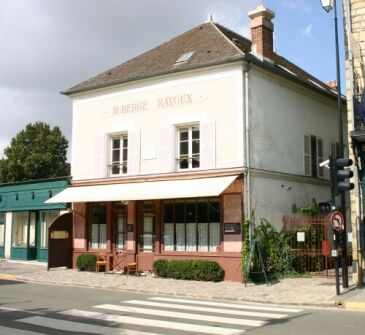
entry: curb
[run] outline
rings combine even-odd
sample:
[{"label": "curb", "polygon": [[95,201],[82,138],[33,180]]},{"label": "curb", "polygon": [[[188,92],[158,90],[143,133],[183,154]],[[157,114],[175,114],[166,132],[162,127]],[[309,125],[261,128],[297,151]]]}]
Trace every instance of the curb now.
[{"label": "curb", "polygon": [[16,280],[17,278],[17,276],[16,275],[8,274],[0,273],[0,280]]},{"label": "curb", "polygon": [[361,302],[349,301],[348,302],[344,302],[343,305],[345,309],[358,310],[360,310],[365,311],[365,302]]}]

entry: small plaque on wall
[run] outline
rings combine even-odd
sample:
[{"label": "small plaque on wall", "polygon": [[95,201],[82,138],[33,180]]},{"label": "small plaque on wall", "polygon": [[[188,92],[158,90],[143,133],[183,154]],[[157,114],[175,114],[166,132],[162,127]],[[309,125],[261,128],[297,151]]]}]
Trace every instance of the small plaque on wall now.
[{"label": "small plaque on wall", "polygon": [[132,224],[127,224],[127,231],[129,232],[133,232],[134,230],[134,225]]},{"label": "small plaque on wall", "polygon": [[52,232],[51,233],[51,239],[67,239],[68,237],[69,236],[67,231],[54,231]]},{"label": "small plaque on wall", "polygon": [[225,223],[224,226],[224,233],[227,234],[240,234],[241,232],[241,227],[240,223]]}]

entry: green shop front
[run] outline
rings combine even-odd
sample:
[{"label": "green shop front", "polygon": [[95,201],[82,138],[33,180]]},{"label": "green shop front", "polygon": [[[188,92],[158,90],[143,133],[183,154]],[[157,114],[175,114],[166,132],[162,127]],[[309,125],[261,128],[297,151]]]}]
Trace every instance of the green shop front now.
[{"label": "green shop front", "polygon": [[48,256],[48,228],[55,218],[65,211],[67,211],[67,204],[45,204],[44,202],[50,198],[63,190],[68,186],[69,182],[68,178],[55,178],[57,179],[40,180],[27,182],[6,184],[0,185],[0,258],[19,260],[35,260],[47,262]]}]

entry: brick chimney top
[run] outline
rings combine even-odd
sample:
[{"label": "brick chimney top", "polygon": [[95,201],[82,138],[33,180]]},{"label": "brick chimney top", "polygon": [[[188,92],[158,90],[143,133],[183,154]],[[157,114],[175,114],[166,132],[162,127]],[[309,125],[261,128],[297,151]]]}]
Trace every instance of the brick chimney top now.
[{"label": "brick chimney top", "polygon": [[337,89],[337,81],[335,80],[331,80],[333,81],[329,81],[325,83],[330,87],[334,89]]},{"label": "brick chimney top", "polygon": [[259,57],[266,61],[273,62],[274,49],[273,46],[273,37],[274,25],[271,20],[275,17],[275,13],[263,5],[261,5],[254,10],[249,12],[248,15],[251,20],[251,36],[253,53],[254,53]]}]

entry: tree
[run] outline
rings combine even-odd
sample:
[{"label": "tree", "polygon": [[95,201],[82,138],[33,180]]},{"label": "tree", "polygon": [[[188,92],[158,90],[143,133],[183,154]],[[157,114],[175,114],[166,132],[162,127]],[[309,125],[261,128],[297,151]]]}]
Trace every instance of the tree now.
[{"label": "tree", "polygon": [[58,127],[51,128],[48,124],[41,122],[37,122],[33,124],[30,123],[13,138],[9,147],[4,150],[4,158],[0,160],[0,182],[4,183],[25,181],[29,180],[44,179],[70,175],[70,166],[66,161],[66,157],[68,145],[68,141],[63,135]]}]

